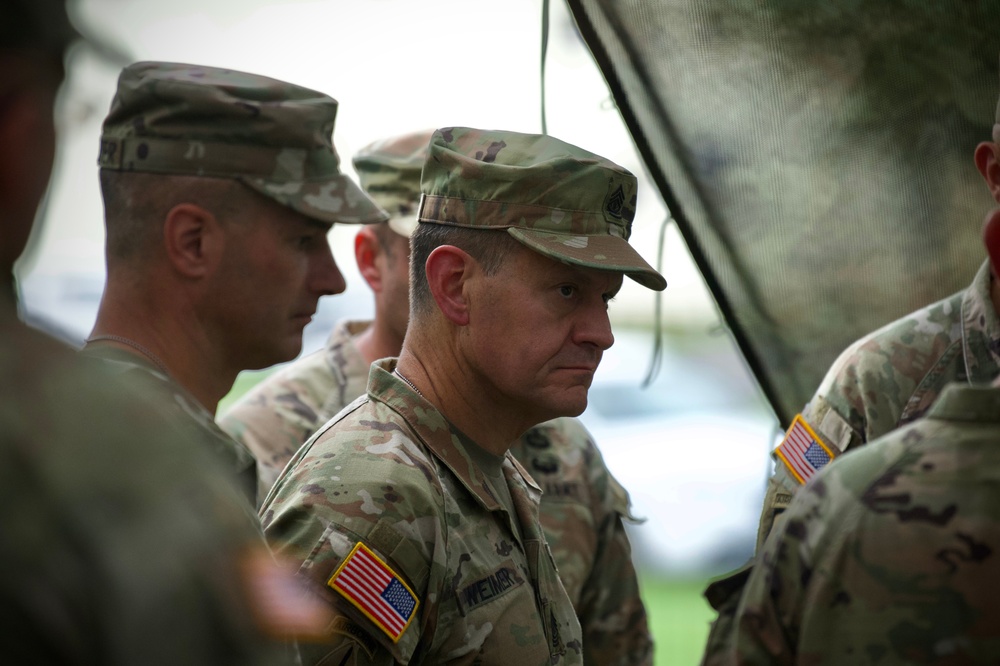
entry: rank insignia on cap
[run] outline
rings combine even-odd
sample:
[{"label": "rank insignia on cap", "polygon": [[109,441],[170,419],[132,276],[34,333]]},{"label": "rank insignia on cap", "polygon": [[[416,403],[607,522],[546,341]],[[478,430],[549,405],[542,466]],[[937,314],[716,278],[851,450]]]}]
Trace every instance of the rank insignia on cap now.
[{"label": "rank insignia on cap", "polygon": [[614,191],[610,193],[605,202],[605,209],[608,214],[619,221],[622,217],[622,212],[625,202],[625,197],[622,186],[620,184]]},{"label": "rank insignia on cap", "polygon": [[797,413],[784,439],[774,452],[781,459],[799,482],[804,484],[817,472],[833,459],[835,455],[822,441],[803,418]]},{"label": "rank insignia on cap", "polygon": [[413,592],[393,570],[366,546],[359,541],[327,582],[328,586],[342,595],[393,640],[397,642],[414,616],[419,600]]}]

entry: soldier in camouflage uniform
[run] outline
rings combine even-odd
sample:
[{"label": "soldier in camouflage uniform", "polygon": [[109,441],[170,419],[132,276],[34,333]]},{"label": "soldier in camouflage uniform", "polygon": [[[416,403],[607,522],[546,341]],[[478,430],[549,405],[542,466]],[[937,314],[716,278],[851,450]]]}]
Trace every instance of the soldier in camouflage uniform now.
[{"label": "soldier in camouflage uniform", "polygon": [[252,620],[256,616],[270,624],[268,604],[258,605],[254,589],[269,561],[260,532],[237,490],[220,478],[214,461],[185,438],[154,406],[118,386],[101,364],[90,361],[18,320],[12,265],[23,250],[49,176],[55,145],[52,106],[63,75],[63,51],[76,36],[61,0],[4,0],[0,7],[0,302],[0,598],[4,626],[0,632],[0,660],[8,664],[202,665],[294,663],[283,647],[268,640]]},{"label": "soldier in camouflage uniform", "polygon": [[[425,131],[379,141],[361,150],[353,159],[363,189],[392,216],[387,223],[362,227],[355,240],[355,253],[360,273],[367,280],[375,296],[375,321],[342,321],[334,328],[325,348],[302,358],[261,382],[222,416],[220,426],[257,456],[263,498],[284,466],[310,435],[349,403],[365,393],[370,364],[380,358],[399,355],[408,320],[409,238],[415,228],[420,191],[420,176],[431,134]],[[628,494],[610,473],[590,435],[576,419],[561,418],[534,427],[518,439],[509,450],[543,490],[538,515],[558,569],[559,576],[575,608],[583,631],[584,663],[604,666],[652,664],[652,645],[623,520],[630,520]]]},{"label": "soldier in camouflage uniform", "polygon": [[586,393],[602,351],[613,342],[605,306],[620,286],[623,273],[652,288],[663,289],[666,283],[627,243],[635,202],[635,176],[602,158],[552,138],[508,132],[451,128],[435,131],[423,169],[419,226],[412,238],[410,322],[399,359],[382,359],[371,366],[366,394],[350,404],[297,451],[262,507],[265,530],[275,549],[302,562],[302,572],[326,586],[327,598],[341,615],[330,628],[331,644],[304,651],[305,663],[370,664],[578,664],[583,662],[580,627],[538,523],[539,487],[508,450],[527,428],[556,416],[578,414],[586,406]]},{"label": "soldier in camouflage uniform", "polygon": [[[757,552],[798,490],[815,471],[840,454],[859,447],[923,416],[949,383],[977,384],[988,383],[1000,374],[1000,286],[995,271],[986,260],[968,288],[890,324],[854,343],[839,356],[775,453],[775,471],[768,484],[758,531]],[[722,654],[740,592],[750,572],[752,563],[709,586],[706,596],[719,615],[710,635],[704,663],[712,663],[712,654]],[[994,199],[1000,204],[1000,107],[998,103],[994,141],[978,144],[974,159]]]},{"label": "soldier in camouflage uniform", "polygon": [[387,216],[341,171],[331,137],[338,103],[322,93],[257,75],[184,64],[145,62],[125,67],[103,128],[99,161],[107,231],[107,287],[85,353],[104,358],[121,374],[139,374],[164,403],[174,405],[178,421],[232,469],[253,507],[257,507],[255,458],[214,424],[214,411],[240,371],[290,360],[300,352],[302,333],[322,295],[342,292],[346,285],[333,259],[326,235],[333,223],[382,222]]},{"label": "soldier in camouflage uniform", "polygon": [[846,664],[873,663],[994,664],[1000,662],[1000,523],[995,509],[1000,503],[1000,380],[992,387],[952,384],[946,387],[925,417],[878,440],[820,471],[796,496],[763,549],[748,582],[736,616],[736,631],[728,664]]}]

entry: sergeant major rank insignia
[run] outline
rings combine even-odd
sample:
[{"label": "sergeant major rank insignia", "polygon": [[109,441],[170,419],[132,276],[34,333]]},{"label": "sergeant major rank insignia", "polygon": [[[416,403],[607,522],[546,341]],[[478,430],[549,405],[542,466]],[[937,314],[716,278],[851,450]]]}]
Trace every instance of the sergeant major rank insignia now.
[{"label": "sergeant major rank insignia", "polygon": [[617,188],[608,195],[605,201],[605,211],[612,217],[619,220],[622,218],[622,212],[625,202],[625,196],[622,186],[619,184]]},{"label": "sergeant major rank insignia", "polygon": [[343,596],[396,643],[414,617],[419,600],[398,574],[362,543],[358,542],[327,582],[328,586]]},{"label": "sergeant major rank insignia", "polygon": [[635,199],[634,195],[630,198],[619,181],[616,187],[614,178],[609,183],[609,190],[603,205],[603,210],[606,221],[623,229],[622,237],[627,240],[630,235],[631,227],[631,210],[635,205]]}]

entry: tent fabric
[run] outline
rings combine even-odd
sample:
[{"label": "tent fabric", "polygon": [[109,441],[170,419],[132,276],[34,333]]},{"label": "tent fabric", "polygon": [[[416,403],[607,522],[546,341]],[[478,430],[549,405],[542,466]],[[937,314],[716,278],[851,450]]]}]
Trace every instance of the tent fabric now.
[{"label": "tent fabric", "polygon": [[567,0],[576,24],[599,66],[649,173],[677,224],[743,354],[783,424],[801,410],[838,354],[854,340],[905,314],[966,287],[985,257],[979,229],[993,202],[972,160],[976,144],[990,139],[997,104],[1000,2],[967,0],[611,0]]}]

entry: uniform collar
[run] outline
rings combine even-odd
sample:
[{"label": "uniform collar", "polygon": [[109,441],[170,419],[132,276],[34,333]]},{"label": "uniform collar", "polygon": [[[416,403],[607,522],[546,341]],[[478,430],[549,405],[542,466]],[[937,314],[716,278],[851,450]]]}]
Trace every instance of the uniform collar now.
[{"label": "uniform collar", "polygon": [[[403,418],[417,437],[440,462],[452,472],[485,509],[492,511],[502,508],[490,489],[485,476],[475,463],[469,452],[476,445],[469,437],[453,426],[435,406],[416,393],[393,372],[396,366],[396,359],[384,359],[374,362],[370,368],[368,391],[372,398],[385,403]],[[535,500],[540,498],[542,491],[520,465],[515,465],[509,453],[504,458],[503,467],[513,467],[504,472],[520,478]]]},{"label": "uniform collar", "polygon": [[953,421],[969,421],[983,423],[1000,423],[1000,388],[982,385],[949,384],[929,410],[927,417]]},{"label": "uniform collar", "polygon": [[972,284],[966,291],[962,300],[962,339],[967,375],[971,384],[983,384],[991,382],[996,376],[1000,361],[1000,321],[990,298],[990,261],[985,261],[977,273]]},{"label": "uniform collar", "polygon": [[324,353],[327,363],[334,375],[339,386],[346,386],[353,378],[367,378],[369,373],[368,365],[355,344],[356,337],[365,331],[371,324],[372,320],[340,320],[336,324],[327,341]]},{"label": "uniform collar", "polygon": [[172,394],[175,402],[182,409],[196,422],[217,437],[229,441],[234,441],[231,437],[223,432],[216,423],[213,415],[183,386],[165,374],[148,359],[133,351],[107,345],[90,345],[78,352],[87,356],[101,359],[108,363],[110,368],[124,375],[131,372],[142,372],[152,376],[155,383],[143,384],[151,387],[155,386],[166,393]]}]

